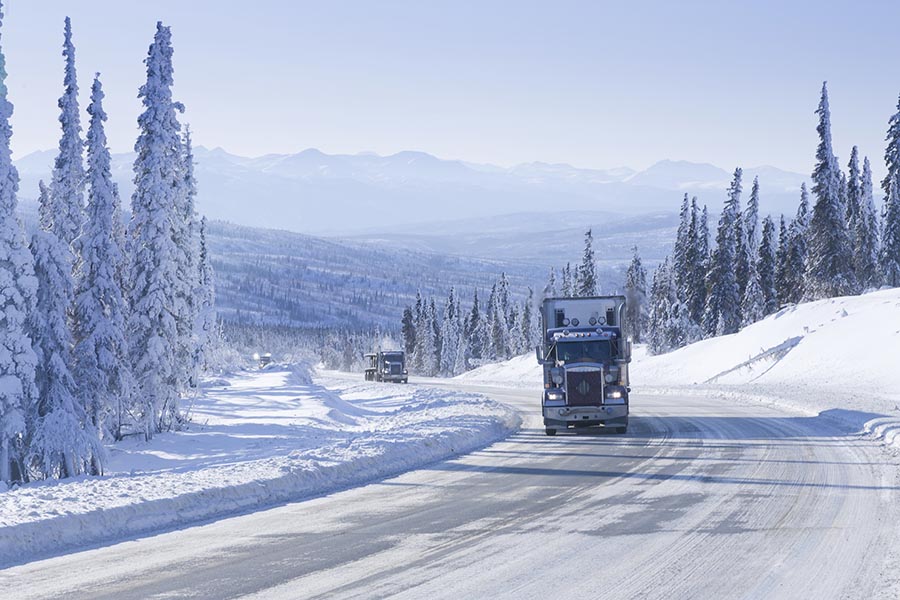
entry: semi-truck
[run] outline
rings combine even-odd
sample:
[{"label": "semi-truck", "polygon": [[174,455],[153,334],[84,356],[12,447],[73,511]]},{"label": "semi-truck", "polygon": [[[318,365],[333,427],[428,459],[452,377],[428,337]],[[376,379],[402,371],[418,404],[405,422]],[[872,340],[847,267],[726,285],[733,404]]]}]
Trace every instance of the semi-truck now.
[{"label": "semi-truck", "polygon": [[365,354],[367,365],[365,371],[365,381],[408,383],[408,373],[405,361],[405,353],[402,351],[380,351],[375,353]]},{"label": "semi-truck", "polygon": [[542,341],[536,348],[537,361],[543,366],[543,383],[542,412],[546,435],[551,436],[562,430],[585,427],[613,427],[616,433],[627,433],[630,389],[628,368],[631,358],[631,341],[623,336],[625,312],[625,296],[597,296],[572,298],[546,298],[541,305]]}]

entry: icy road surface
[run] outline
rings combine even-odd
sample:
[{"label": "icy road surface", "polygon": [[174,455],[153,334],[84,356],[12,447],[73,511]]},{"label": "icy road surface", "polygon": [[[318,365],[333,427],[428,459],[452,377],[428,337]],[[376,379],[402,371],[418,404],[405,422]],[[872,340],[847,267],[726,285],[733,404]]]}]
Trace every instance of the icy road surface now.
[{"label": "icy road surface", "polygon": [[519,408],[526,415],[523,431],[482,451],[367,486],[308,501],[24,565],[0,572],[0,585],[20,599],[44,597],[70,598],[235,597],[282,598],[538,598],[561,597],[725,599],[730,598],[896,598],[899,569],[896,562],[898,487],[896,459],[872,439],[844,433],[827,418],[794,416],[762,405],[740,405],[712,397],[634,396],[631,428],[627,435],[543,435],[534,391],[469,388]]}]

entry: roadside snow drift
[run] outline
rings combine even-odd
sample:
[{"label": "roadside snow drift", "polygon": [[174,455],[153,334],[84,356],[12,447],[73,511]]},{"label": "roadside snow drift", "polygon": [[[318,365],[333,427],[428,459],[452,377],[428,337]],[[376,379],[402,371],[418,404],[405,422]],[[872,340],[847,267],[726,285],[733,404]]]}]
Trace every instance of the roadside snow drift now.
[{"label": "roadside snow drift", "polygon": [[343,375],[324,373],[314,384],[304,369],[284,369],[241,374],[228,381],[214,381],[192,408],[190,428],[183,432],[156,435],[152,441],[130,440],[112,446],[106,476],[34,483],[0,493],[0,565],[28,560],[36,555],[162,529],[334,491],[392,475],[482,447],[511,433],[519,424],[519,417],[505,406],[475,395],[415,386],[367,383]]}]

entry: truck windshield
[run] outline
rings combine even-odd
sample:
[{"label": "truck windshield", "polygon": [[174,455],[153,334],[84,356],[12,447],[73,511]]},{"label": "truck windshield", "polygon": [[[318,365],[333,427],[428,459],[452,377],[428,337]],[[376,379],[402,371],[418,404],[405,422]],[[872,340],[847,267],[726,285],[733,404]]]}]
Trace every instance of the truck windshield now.
[{"label": "truck windshield", "polygon": [[560,342],[557,345],[557,360],[564,362],[576,362],[584,360],[597,362],[608,361],[613,357],[612,345],[610,340],[592,340],[594,341]]}]

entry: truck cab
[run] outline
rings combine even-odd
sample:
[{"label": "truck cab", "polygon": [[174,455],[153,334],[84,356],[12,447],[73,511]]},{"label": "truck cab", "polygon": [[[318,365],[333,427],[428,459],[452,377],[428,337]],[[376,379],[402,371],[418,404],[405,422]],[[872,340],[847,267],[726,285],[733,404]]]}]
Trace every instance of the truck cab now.
[{"label": "truck cab", "polygon": [[408,372],[405,361],[405,353],[402,351],[382,351],[380,352],[366,354],[367,365],[365,371],[365,379],[368,381],[408,383]]},{"label": "truck cab", "polygon": [[538,362],[543,365],[544,389],[542,400],[543,419],[547,435],[554,435],[561,429],[601,426],[614,428],[617,433],[626,433],[628,424],[630,384],[628,370],[631,354],[631,342],[622,337],[625,299],[621,296],[583,298],[548,298],[542,305],[543,336],[541,345],[536,348]]}]

